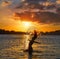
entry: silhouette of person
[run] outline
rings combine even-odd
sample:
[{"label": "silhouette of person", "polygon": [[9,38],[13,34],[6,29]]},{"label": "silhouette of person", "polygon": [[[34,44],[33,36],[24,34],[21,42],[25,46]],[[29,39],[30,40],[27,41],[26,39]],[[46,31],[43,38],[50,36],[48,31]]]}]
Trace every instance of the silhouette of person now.
[{"label": "silhouette of person", "polygon": [[38,31],[34,30],[34,34],[33,35],[32,40],[30,40],[28,47],[28,53],[31,54],[32,54],[33,50],[32,46],[34,42],[34,41],[37,37],[37,32]]}]

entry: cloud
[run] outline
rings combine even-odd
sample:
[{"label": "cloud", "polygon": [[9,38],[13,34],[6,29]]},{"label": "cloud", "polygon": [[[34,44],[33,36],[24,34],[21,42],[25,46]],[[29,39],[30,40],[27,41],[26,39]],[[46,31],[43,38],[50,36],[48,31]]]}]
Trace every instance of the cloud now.
[{"label": "cloud", "polygon": [[[39,22],[39,23],[48,24],[56,24],[60,23],[60,16],[57,14],[49,12],[26,12],[22,13],[15,13],[13,17],[17,19],[14,20],[26,21]],[[18,20],[18,18],[19,18],[19,19]]]},{"label": "cloud", "polygon": [[3,1],[1,5],[2,6],[4,7],[7,6],[11,4],[11,1]]},{"label": "cloud", "polygon": [[50,0],[50,2],[56,2],[56,0]]},{"label": "cloud", "polygon": [[[45,4],[43,5],[48,4],[50,3],[51,4],[56,2],[56,0],[20,0],[23,2],[19,3],[21,4],[15,7],[18,8],[22,8],[20,7],[24,8],[29,7],[30,9],[33,5],[35,8],[35,5],[38,9],[40,7],[38,7],[41,3],[42,5]],[[49,1],[49,2],[48,3],[48,1]],[[51,3],[51,2],[52,2],[53,3]],[[27,5],[26,6],[26,4],[27,4]]]},{"label": "cloud", "polygon": [[48,0],[22,0],[22,2],[20,3],[21,4],[15,7],[16,9],[21,8],[39,8],[40,4],[39,2],[46,2]]},{"label": "cloud", "polygon": [[56,3],[59,4],[60,4],[60,0],[57,0]]},{"label": "cloud", "polygon": [[[50,2],[47,2],[47,0],[22,0],[22,2],[16,6],[15,7],[14,9],[18,10],[19,9],[20,10],[21,8],[24,12],[24,10],[30,10],[28,11],[35,10],[33,12],[38,9],[41,11],[42,10],[46,11],[45,10],[49,11],[47,10],[52,10],[54,13],[53,9],[56,9],[56,4],[50,3],[53,2],[55,2],[55,0],[49,0]],[[56,11],[55,10],[55,12],[56,12]]]},{"label": "cloud", "polygon": [[[43,24],[48,23],[50,24],[53,23],[55,24],[56,22],[56,24],[60,23],[60,18],[58,14],[56,14],[56,11],[55,4],[52,4],[53,3],[55,3],[57,1],[55,0],[50,0],[48,1],[53,2],[51,3],[50,7],[49,4],[47,8],[45,5],[43,5],[44,2],[46,5],[47,0],[23,0],[21,4],[15,7],[15,9],[18,9],[24,11],[24,12],[19,11],[21,12],[19,13],[15,13],[15,17],[14,15],[15,18],[20,18],[18,19],[25,21],[23,20],[28,21],[34,21],[32,22],[36,21],[34,22],[45,23]],[[48,12],[48,9],[52,9],[50,10]],[[45,7],[46,9],[47,10],[44,9]],[[55,11],[53,11],[54,8]],[[41,2],[42,4],[40,4]],[[55,13],[54,14],[54,12],[55,12]]]}]

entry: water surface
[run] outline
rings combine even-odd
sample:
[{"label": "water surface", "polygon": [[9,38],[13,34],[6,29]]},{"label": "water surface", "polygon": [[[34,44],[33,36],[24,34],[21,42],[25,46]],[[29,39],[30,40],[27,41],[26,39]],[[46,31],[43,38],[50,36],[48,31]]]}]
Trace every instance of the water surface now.
[{"label": "water surface", "polygon": [[53,35],[39,36],[36,40],[36,42],[38,42],[33,44],[33,48],[34,52],[33,51],[32,56],[29,56],[28,52],[23,52],[23,50],[24,50],[26,46],[25,47],[26,41],[28,38],[29,40],[29,35],[0,35],[0,59],[58,59],[59,58],[60,59],[60,36],[56,35],[51,36]]}]

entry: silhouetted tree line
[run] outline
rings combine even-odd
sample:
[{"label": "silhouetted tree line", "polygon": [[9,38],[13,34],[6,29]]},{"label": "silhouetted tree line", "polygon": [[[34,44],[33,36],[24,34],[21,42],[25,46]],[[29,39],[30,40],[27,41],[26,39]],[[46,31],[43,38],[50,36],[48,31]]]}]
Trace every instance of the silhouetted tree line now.
[{"label": "silhouetted tree line", "polygon": [[43,33],[45,32],[40,32],[42,36],[43,35],[60,35],[60,30],[56,30],[56,31],[47,32]]},{"label": "silhouetted tree line", "polygon": [[10,31],[2,29],[0,29],[0,34],[28,34],[25,32],[20,32]]},{"label": "silhouetted tree line", "polygon": [[[0,29],[0,34],[30,34],[25,32],[20,32],[10,31],[2,29]],[[44,33],[45,32],[40,32],[41,35],[60,35],[60,30],[55,30],[57,31],[46,32]]]}]

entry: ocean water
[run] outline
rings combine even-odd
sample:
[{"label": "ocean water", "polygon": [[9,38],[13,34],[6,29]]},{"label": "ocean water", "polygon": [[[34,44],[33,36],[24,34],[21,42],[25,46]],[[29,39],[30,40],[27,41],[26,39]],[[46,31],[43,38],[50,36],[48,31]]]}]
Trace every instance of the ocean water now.
[{"label": "ocean water", "polygon": [[33,48],[34,52],[32,52],[32,56],[29,56],[28,52],[23,52],[24,48],[25,50],[28,45],[28,41],[26,40],[31,39],[29,35],[0,35],[0,59],[60,59],[60,36],[56,35],[50,35],[40,36],[42,35],[38,36],[38,38],[34,41],[37,41],[33,44]]}]

